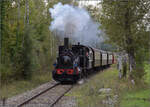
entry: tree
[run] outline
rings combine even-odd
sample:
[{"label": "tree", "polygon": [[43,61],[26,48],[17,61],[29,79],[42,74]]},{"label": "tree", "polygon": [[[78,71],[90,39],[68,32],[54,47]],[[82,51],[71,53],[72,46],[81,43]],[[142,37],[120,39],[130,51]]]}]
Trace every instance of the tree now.
[{"label": "tree", "polygon": [[[0,57],[2,58],[3,55],[3,64],[4,65],[0,66],[3,70],[0,69],[0,73],[4,83],[6,80],[10,82],[13,78],[14,80],[23,79],[30,79],[31,76],[32,78],[32,72],[35,71],[38,73],[38,71],[47,71],[51,69],[56,56],[57,40],[58,39],[54,35],[49,29],[50,24],[51,20],[49,12],[47,10],[54,4],[60,1],[56,0],[52,0],[54,1],[49,0],[49,5],[46,5],[44,0],[0,0]],[[69,0],[65,1],[61,0],[65,3],[69,1],[71,0]]]},{"label": "tree", "polygon": [[3,40],[4,28],[4,23],[3,22],[5,14],[5,2],[6,1],[2,0],[0,2],[0,63],[1,65],[3,61],[2,57],[3,59],[2,55],[3,57],[3,50],[2,46],[3,42],[2,44]]},{"label": "tree", "polygon": [[150,9],[144,8],[150,6],[150,2],[146,0],[110,0],[103,0],[101,6],[102,4],[102,10],[100,16],[100,21],[102,25],[101,27],[108,36],[110,41],[117,45],[118,46],[120,50],[125,50],[128,55],[129,59],[130,69],[130,71],[136,70],[137,67],[136,64],[142,64],[142,63],[139,58],[144,58],[145,56],[144,52],[148,51],[148,37],[149,35],[147,29],[147,25],[145,20],[148,20],[145,18],[146,14],[150,11],[148,10]]}]

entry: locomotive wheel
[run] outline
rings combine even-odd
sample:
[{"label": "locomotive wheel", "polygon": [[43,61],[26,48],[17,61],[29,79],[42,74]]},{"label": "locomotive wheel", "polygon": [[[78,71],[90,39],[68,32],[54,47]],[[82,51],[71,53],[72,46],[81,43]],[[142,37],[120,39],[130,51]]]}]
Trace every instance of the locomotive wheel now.
[{"label": "locomotive wheel", "polygon": [[84,70],[83,71],[83,77],[87,78],[88,76],[87,71],[86,73],[87,69],[86,69]]},{"label": "locomotive wheel", "polygon": [[73,84],[77,83],[77,80],[73,80],[72,82]]},{"label": "locomotive wheel", "polygon": [[79,77],[79,81],[80,80],[84,77],[83,72],[81,72]]},{"label": "locomotive wheel", "polygon": [[80,76],[81,76],[81,80],[84,76],[83,71]]}]

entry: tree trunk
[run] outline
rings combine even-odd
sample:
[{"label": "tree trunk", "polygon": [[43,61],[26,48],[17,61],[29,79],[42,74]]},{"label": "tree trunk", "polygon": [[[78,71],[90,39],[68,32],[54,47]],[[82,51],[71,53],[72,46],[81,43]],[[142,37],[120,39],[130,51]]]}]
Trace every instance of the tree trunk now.
[{"label": "tree trunk", "polygon": [[122,56],[120,55],[118,55],[117,62],[118,67],[117,65],[117,67],[119,72],[118,71],[118,76],[120,80],[122,77]]},{"label": "tree trunk", "polygon": [[[149,65],[150,63],[150,31],[149,32]],[[150,26],[149,29],[150,30]],[[149,22],[149,24],[150,24],[150,23]]]},{"label": "tree trunk", "polygon": [[3,0],[1,0],[0,3],[0,64],[4,63],[3,62],[3,60],[2,55],[3,57],[2,53],[3,55],[2,51],[2,49],[3,51],[2,46],[3,32],[3,26],[4,12],[5,12],[4,8],[5,10],[4,5],[5,5]]},{"label": "tree trunk", "polygon": [[126,77],[127,73],[127,60],[126,55],[124,55],[123,60],[123,77],[127,78]]},{"label": "tree trunk", "polygon": [[[126,31],[126,35],[125,33],[126,38],[125,42],[127,43],[125,44],[129,44],[125,46],[127,46],[126,49],[127,47],[127,51],[129,59],[129,71],[132,72],[133,70],[133,68],[134,70],[136,66],[134,65],[136,65],[135,60],[135,51],[132,45],[133,45],[132,33],[131,32],[130,17],[130,12],[127,4],[127,8],[125,14],[125,28],[124,28]],[[128,5],[128,0],[126,1],[127,3]]]},{"label": "tree trunk", "polygon": [[27,17],[26,21],[27,19],[27,27],[29,24],[29,2],[30,1],[26,0],[26,4],[27,14],[26,19]]},{"label": "tree trunk", "polygon": [[2,52],[2,5],[3,7],[2,2],[4,1],[0,1],[0,63],[1,65]]},{"label": "tree trunk", "polygon": [[128,56],[129,58],[129,71],[132,72],[135,68],[136,66],[135,59],[134,55],[130,53]]},{"label": "tree trunk", "polygon": [[20,29],[19,31],[20,27],[19,25],[20,17],[20,0],[17,1],[18,8],[18,12],[17,23],[17,27],[16,40],[16,45],[18,48],[18,41],[19,33]]},{"label": "tree trunk", "polygon": [[[25,3],[25,12],[24,19],[25,31],[27,31],[27,30],[29,26],[28,27],[29,23],[29,4],[28,0],[26,0]],[[23,36],[22,46],[23,45],[24,45],[24,41],[25,37]],[[23,46],[23,47],[24,47],[25,46]]]}]

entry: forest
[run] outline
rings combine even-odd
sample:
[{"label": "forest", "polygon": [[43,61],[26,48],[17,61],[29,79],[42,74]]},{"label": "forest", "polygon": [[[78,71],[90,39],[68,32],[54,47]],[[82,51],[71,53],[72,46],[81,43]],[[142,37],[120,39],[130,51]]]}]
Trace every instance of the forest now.
[{"label": "forest", "polygon": [[49,29],[50,21],[51,19],[48,10],[56,1],[50,2],[47,6],[44,1],[40,0],[1,0],[0,5],[1,9],[0,14],[0,23],[1,21],[0,28],[0,58],[1,66],[0,64],[1,82],[3,83],[7,83],[13,81],[11,80],[26,79],[30,79],[34,71],[40,71],[50,69],[53,62],[56,56],[56,53],[57,39],[52,33]]}]

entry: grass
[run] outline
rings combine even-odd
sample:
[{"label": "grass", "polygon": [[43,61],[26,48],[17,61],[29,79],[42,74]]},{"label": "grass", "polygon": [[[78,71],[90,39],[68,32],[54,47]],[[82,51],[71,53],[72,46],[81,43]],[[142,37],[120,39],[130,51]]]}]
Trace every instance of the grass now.
[{"label": "grass", "polygon": [[121,105],[127,105],[124,107],[150,107],[150,89],[140,89],[140,90],[128,92],[124,95],[122,101],[121,100]]},{"label": "grass", "polygon": [[144,80],[146,84],[146,88],[145,86],[140,87],[130,91],[125,92],[123,96],[122,95],[121,105],[125,105],[125,107],[150,107],[150,64],[145,64],[145,70],[146,74],[144,78],[146,80]]},{"label": "grass", "polygon": [[144,78],[145,78],[145,82],[149,84],[150,87],[150,64],[145,64],[145,70],[146,74]]},{"label": "grass", "polygon": [[[150,82],[146,83],[145,84],[142,80],[138,85],[134,85],[127,79],[119,79],[118,76],[118,71],[117,71],[115,66],[112,66],[112,67],[106,70],[103,70],[106,72],[101,72],[91,77],[88,82],[87,82],[82,85],[78,85],[74,88],[72,92],[67,94],[67,96],[75,96],[76,99],[79,107],[150,107],[150,88],[148,84],[150,83]],[[116,95],[118,96],[117,101],[117,102],[110,105],[111,104],[104,103],[108,98],[113,99]],[[109,94],[103,93],[99,93],[99,89],[101,89],[102,88],[111,88],[112,90]],[[147,81],[147,77],[145,80]]]},{"label": "grass", "polygon": [[3,85],[0,90],[1,90],[0,93],[1,98],[8,98],[13,96],[24,92],[32,89],[42,84],[51,80],[51,72],[34,72],[32,79],[30,81],[28,80],[22,80],[14,81],[10,83],[6,84],[8,85]]}]

